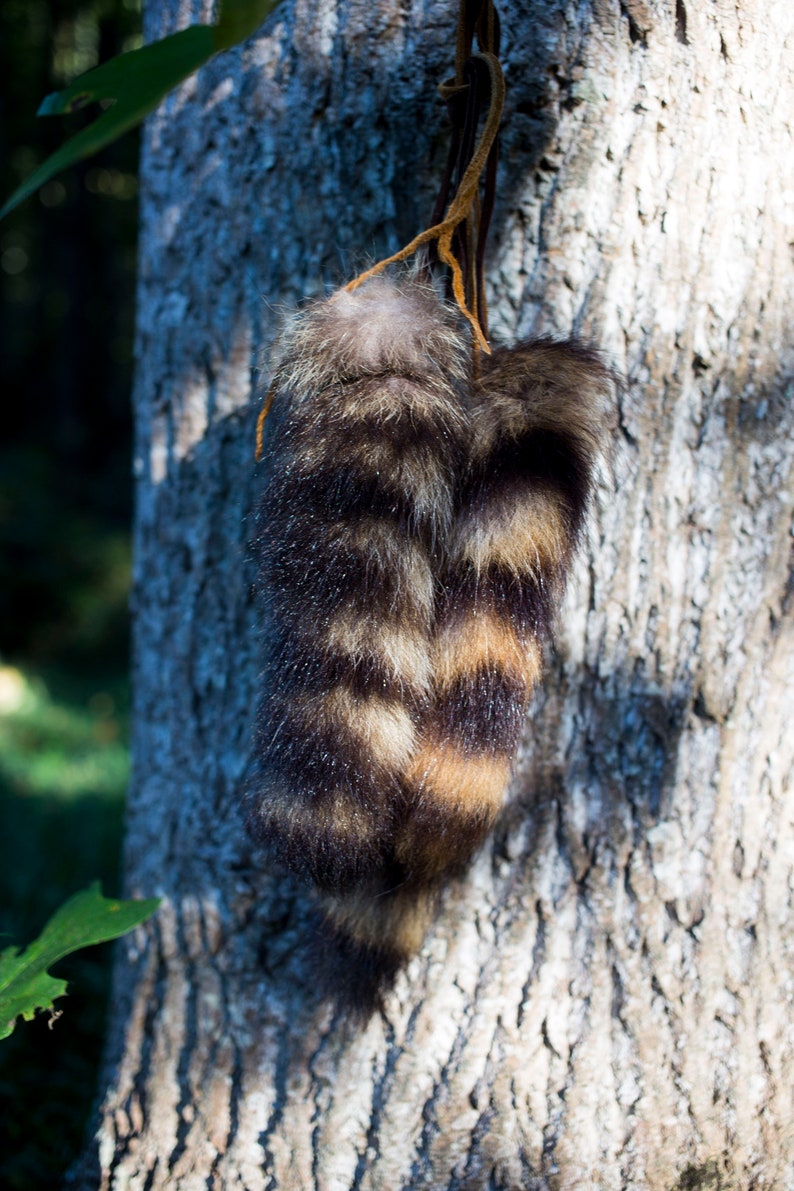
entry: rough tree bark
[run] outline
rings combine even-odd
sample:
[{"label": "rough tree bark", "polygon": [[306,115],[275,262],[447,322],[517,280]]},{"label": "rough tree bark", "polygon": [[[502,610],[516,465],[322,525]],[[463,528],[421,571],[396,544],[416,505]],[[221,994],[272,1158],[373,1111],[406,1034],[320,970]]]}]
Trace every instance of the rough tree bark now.
[{"label": "rough tree bark", "polygon": [[[243,835],[238,802],[249,763],[261,646],[261,611],[252,600],[246,518],[262,480],[253,466],[252,372],[284,308],[404,243],[426,222],[445,151],[444,116],[434,86],[451,72],[456,0],[287,0],[251,43],[212,62],[149,121],[144,153],[137,383],[134,767],[126,855],[128,893],[165,896],[162,911],[118,956],[107,1077],[97,1135],[81,1173],[83,1187],[301,1189],[794,1188],[794,784],[792,575],[792,405],[794,9],[789,0],[501,0],[508,94],[499,200],[489,268],[493,335],[505,341],[543,330],[596,337],[627,377],[612,475],[602,483],[588,552],[569,592],[555,664],[535,704],[513,796],[494,839],[447,895],[423,952],[400,977],[383,1014],[354,1029],[315,996],[306,892],[266,867]],[[186,0],[150,0],[146,32],[156,37],[209,13]]]}]

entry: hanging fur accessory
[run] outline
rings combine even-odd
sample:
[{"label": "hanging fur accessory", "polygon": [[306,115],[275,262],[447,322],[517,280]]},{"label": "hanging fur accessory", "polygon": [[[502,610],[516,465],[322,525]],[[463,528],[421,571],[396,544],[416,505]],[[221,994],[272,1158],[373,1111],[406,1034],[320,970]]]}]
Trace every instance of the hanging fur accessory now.
[{"label": "hanging fur accessory", "polygon": [[[280,863],[314,887],[324,923],[326,987],[366,1014],[376,1006],[398,969],[420,948],[444,882],[462,870],[493,827],[510,781],[533,688],[540,677],[573,557],[582,535],[599,457],[605,445],[614,377],[595,350],[578,342],[543,339],[490,352],[482,276],[485,238],[495,185],[497,132],[504,91],[498,60],[498,23],[492,3],[462,0],[456,76],[444,89],[453,117],[452,147],[433,225],[403,250],[370,269],[327,300],[310,305],[290,323],[275,349],[274,378],[257,426],[257,455],[266,461],[268,479],[258,514],[259,580],[269,611],[269,655],[257,725],[259,773],[248,795],[248,830]],[[383,271],[429,245],[450,269],[449,304],[440,301],[430,283],[427,263],[411,277]],[[437,216],[454,184],[454,196],[442,218]],[[469,53],[476,33],[481,52]]]},{"label": "hanging fur accessory", "polygon": [[580,540],[608,421],[613,376],[596,351],[578,342],[539,339],[486,356],[482,379],[473,385],[470,400],[470,454],[459,482],[454,525],[444,556],[435,621],[432,700],[423,718],[420,747],[413,755],[405,781],[414,794],[397,840],[396,855],[417,884],[463,867],[490,830],[505,798],[533,689],[539,680],[575,550]]},{"label": "hanging fur accessory", "polygon": [[299,315],[283,335],[278,351],[266,456],[270,478],[262,499],[259,530],[260,582],[270,606],[271,640],[265,696],[258,717],[258,750],[263,772],[247,819],[252,835],[288,867],[323,890],[349,889],[383,872],[390,862],[403,774],[417,746],[417,724],[430,697],[437,558],[451,531],[456,480],[467,452],[468,425],[460,395],[468,369],[466,340],[432,290],[414,281],[376,278],[352,294],[343,290]]},{"label": "hanging fur accessory", "polygon": [[486,357],[480,381],[467,382],[467,343],[447,308],[420,283],[376,278],[351,294],[342,291],[298,316],[281,341],[266,454],[270,479],[262,497],[259,537],[261,586],[269,605],[271,643],[257,733],[261,774],[249,799],[248,830],[275,858],[318,890],[331,944],[325,956],[337,991],[360,1008],[371,1008],[398,970],[418,949],[434,913],[437,890],[465,865],[487,836],[504,802],[533,688],[538,681],[584,521],[609,420],[612,374],[595,351],[575,341],[536,340]]}]

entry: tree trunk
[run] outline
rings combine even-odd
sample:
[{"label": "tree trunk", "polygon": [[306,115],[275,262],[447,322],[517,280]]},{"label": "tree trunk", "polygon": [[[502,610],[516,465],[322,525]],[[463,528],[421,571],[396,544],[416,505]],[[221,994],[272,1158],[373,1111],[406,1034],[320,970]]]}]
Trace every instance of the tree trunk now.
[{"label": "tree trunk", "polygon": [[[445,114],[434,87],[453,72],[455,0],[286,0],[252,42],[213,61],[150,119],[144,148],[137,379],[134,777],[130,793],[126,861],[129,894],[164,896],[162,910],[119,955],[101,1121],[77,1182],[87,1188],[362,1189],[794,1188],[794,787],[792,565],[794,143],[794,8],[789,1],[500,0],[508,93],[498,202],[488,267],[492,334],[502,342],[544,331],[595,338],[626,376],[615,452],[600,488],[589,545],[568,592],[554,663],[534,704],[518,774],[498,830],[465,876],[450,883],[423,951],[399,977],[382,1013],[356,1027],[316,994],[316,949],[307,891],[266,863],[245,837],[239,801],[249,765],[262,650],[262,611],[253,600],[249,513],[263,482],[253,463],[254,377],[283,310],[405,243],[427,223],[446,148]],[[187,0],[150,0],[146,33],[158,37],[201,15]]]}]

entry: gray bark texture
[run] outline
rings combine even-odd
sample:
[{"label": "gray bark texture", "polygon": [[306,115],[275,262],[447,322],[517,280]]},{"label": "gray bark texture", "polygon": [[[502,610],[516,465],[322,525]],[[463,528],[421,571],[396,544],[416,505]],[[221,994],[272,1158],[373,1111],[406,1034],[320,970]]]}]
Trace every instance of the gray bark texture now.
[{"label": "gray bark texture", "polygon": [[[144,145],[137,374],[134,775],[128,804],[127,893],[164,896],[161,912],[120,947],[100,1120],[78,1179],[86,1189],[340,1191],[794,1188],[794,636],[791,613],[794,428],[794,182],[794,4],[780,0],[501,0],[507,94],[499,194],[488,269],[492,335],[505,343],[538,332],[595,338],[626,377],[615,450],[601,481],[588,546],[569,587],[554,663],[533,706],[518,774],[498,830],[465,876],[450,883],[424,949],[399,977],[383,1011],[357,1027],[319,997],[308,892],[267,864],[245,837],[239,799],[252,762],[252,725],[262,661],[262,609],[252,595],[251,514],[263,480],[253,463],[256,378],[283,311],[401,246],[427,223],[446,152],[447,120],[435,87],[453,71],[456,0],[286,0],[252,41],[215,59],[167,100],[149,122]],[[149,0],[146,33],[155,38],[211,13],[188,0]]]}]

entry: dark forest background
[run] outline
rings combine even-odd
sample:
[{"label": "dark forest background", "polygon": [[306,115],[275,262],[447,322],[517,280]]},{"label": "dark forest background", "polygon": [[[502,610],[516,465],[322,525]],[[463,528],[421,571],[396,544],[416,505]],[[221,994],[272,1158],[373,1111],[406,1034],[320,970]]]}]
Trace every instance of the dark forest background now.
[{"label": "dark forest background", "polygon": [[[2,363],[2,431],[0,441],[0,947],[31,940],[61,902],[96,878],[106,894],[118,895],[121,830],[127,770],[129,543],[132,499],[130,406],[137,207],[137,137],[128,134],[122,141],[52,181],[0,224],[0,359]],[[60,964],[54,971],[71,982],[59,1020],[22,1023],[0,1047],[0,1181],[5,1191],[57,1188],[80,1146],[94,1092],[108,989],[110,948],[94,948]],[[3,0],[0,10],[0,196],[2,200],[91,113],[67,120],[34,118],[41,99],[85,70],[140,43],[140,0]]]}]

